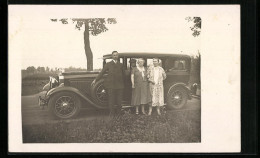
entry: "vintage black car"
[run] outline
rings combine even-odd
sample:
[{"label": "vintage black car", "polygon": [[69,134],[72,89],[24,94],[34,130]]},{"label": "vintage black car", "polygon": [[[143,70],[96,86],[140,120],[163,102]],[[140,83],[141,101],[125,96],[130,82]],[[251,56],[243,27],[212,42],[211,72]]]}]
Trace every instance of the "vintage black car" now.
[{"label": "vintage black car", "polygon": [[[91,107],[101,109],[108,108],[106,90],[103,85],[104,79],[99,80],[95,85],[91,86],[92,81],[96,78],[99,72],[89,71],[85,72],[64,72],[59,75],[57,79],[50,77],[49,88],[44,87],[47,92],[44,98],[39,97],[39,106],[47,106],[51,114],[56,117],[64,119],[74,117],[79,113],[81,108],[86,107]],[[119,53],[120,62],[123,63],[125,70],[125,86],[123,98],[123,107],[129,107],[131,99],[131,94],[132,90],[131,85],[130,74],[133,64],[131,59],[141,58],[145,59],[145,66],[152,64],[152,59],[156,57],[162,61],[160,63],[166,72],[167,77],[164,82],[164,86],[166,107],[169,109],[180,109],[185,105],[188,99],[191,99],[192,87],[188,87],[189,83],[191,66],[191,59],[190,55],[176,54],[148,53]],[[112,60],[112,54],[103,55],[103,67],[108,62]]]}]

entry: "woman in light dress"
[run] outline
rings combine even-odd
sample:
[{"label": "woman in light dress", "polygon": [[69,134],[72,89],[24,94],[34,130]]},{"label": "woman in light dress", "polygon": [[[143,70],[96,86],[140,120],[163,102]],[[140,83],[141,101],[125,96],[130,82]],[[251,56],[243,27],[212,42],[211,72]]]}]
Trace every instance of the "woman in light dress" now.
[{"label": "woman in light dress", "polygon": [[159,60],[158,58],[154,58],[153,61],[153,66],[149,67],[148,72],[147,70],[147,75],[149,83],[150,90],[152,97],[152,101],[150,106],[149,107],[149,111],[148,115],[151,115],[152,111],[152,107],[156,107],[158,115],[161,115],[160,111],[160,107],[164,105],[164,95],[163,80],[167,79],[166,78],[166,74],[164,70],[160,65],[159,67]]},{"label": "woman in light dress", "polygon": [[132,91],[132,95],[131,104],[133,106],[135,106],[136,112],[136,114],[139,114],[139,108],[141,105],[141,110],[142,114],[146,114],[143,106],[151,102],[151,95],[148,84],[147,74],[147,70],[144,66],[144,59],[141,58],[137,60],[137,64],[135,68],[134,66],[131,72]]}]

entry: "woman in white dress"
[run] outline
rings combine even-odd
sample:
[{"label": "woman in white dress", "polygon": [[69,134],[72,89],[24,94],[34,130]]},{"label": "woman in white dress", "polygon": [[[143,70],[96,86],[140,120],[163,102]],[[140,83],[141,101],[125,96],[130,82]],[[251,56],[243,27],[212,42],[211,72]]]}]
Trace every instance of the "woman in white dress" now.
[{"label": "woman in white dress", "polygon": [[150,106],[149,107],[149,111],[148,115],[151,115],[152,111],[152,107],[156,107],[158,115],[161,115],[160,111],[160,107],[164,105],[164,95],[163,80],[167,79],[166,78],[166,74],[163,68],[159,66],[159,60],[158,58],[154,58],[153,61],[153,66],[151,66],[148,70],[147,75],[149,82],[150,90],[152,97],[152,102]]}]

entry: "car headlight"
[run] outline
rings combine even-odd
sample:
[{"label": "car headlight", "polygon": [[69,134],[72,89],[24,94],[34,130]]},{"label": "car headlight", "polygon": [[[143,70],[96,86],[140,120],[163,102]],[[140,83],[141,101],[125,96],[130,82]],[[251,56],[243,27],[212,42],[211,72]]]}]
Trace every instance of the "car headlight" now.
[{"label": "car headlight", "polygon": [[59,84],[64,83],[64,76],[60,75],[62,76],[58,76],[59,80]]}]

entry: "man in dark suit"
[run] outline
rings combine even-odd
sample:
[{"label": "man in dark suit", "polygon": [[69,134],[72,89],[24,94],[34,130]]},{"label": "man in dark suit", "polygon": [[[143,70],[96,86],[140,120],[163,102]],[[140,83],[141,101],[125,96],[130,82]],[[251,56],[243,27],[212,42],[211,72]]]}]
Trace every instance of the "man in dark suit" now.
[{"label": "man in dark suit", "polygon": [[[107,77],[105,78],[104,85],[107,90],[108,94],[109,105],[110,111],[110,115],[113,114],[118,113],[121,111],[122,103],[121,104],[122,101],[124,85],[124,76],[125,72],[124,71],[123,64],[119,62],[118,57],[119,59],[118,53],[117,51],[113,51],[112,54],[112,58],[113,60],[105,64],[104,68],[102,70],[96,78],[92,83],[93,86],[96,82],[97,81],[101,79],[103,75],[107,72]],[[117,105],[117,107],[114,106]]]}]

